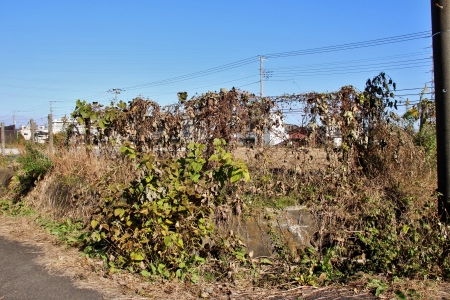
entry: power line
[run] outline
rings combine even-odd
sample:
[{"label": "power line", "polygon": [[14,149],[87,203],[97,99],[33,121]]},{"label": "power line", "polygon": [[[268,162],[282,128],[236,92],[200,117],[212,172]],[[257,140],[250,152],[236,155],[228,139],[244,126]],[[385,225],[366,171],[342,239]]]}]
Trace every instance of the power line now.
[{"label": "power line", "polygon": [[[365,69],[361,70],[355,69],[354,71],[348,70],[343,70],[343,72],[326,72],[325,70],[322,72],[310,72],[312,73],[302,72],[292,73],[277,75],[279,74],[274,73],[273,77],[275,78],[298,77],[302,77],[306,76],[310,77],[315,76],[321,76],[338,75],[342,75],[358,73],[373,72],[380,71],[381,68],[374,69],[372,68],[370,69]],[[394,68],[388,67],[382,68],[383,71],[399,70],[406,69],[416,68],[429,66],[429,64],[417,64],[415,65],[410,65],[402,67],[392,67]]]},{"label": "power line", "polygon": [[129,90],[134,90],[140,88],[144,88],[175,83],[188,80],[210,75],[221,72],[237,68],[246,65],[256,62],[259,58],[256,56],[238,61],[220,66],[188,74],[172,78],[142,84],[128,87],[124,87],[124,89]]},{"label": "power line", "polygon": [[323,53],[363,48],[403,42],[431,37],[429,30],[420,32],[402,35],[385,38],[364,41],[338,45],[322,47],[300,50],[284,52],[268,54],[263,55],[269,58],[276,58],[294,56],[307,55]]},{"label": "power line", "polygon": [[[269,54],[265,55],[266,57],[273,58],[289,57],[301,55],[309,55],[336,51],[340,51],[356,49],[366,47],[378,46],[388,44],[397,43],[426,38],[430,37],[429,31],[420,32],[397,36],[353,43],[338,45],[316,48],[292,51]],[[258,61],[258,56],[254,56],[248,58],[212,68],[175,77],[166,79],[137,85],[133,85],[122,88],[128,90],[133,90],[159,86],[176,83],[207,76],[237,68],[254,63]],[[279,78],[297,76],[311,76],[334,75],[339,75],[362,72],[361,68],[367,68],[381,65],[379,64],[369,64],[365,66],[359,66],[359,69],[354,67],[351,72],[345,72],[349,69],[340,68],[338,73],[329,73],[330,70],[336,70],[339,68],[328,68],[325,74],[320,72],[322,69],[315,69],[307,71],[295,70],[295,67],[285,68],[292,70],[278,71],[273,74],[273,77]],[[424,66],[420,64],[421,59],[417,59],[415,63],[411,64],[414,60],[404,60],[402,65],[400,61],[396,63],[397,68],[392,68],[392,63],[389,69],[394,70],[406,68],[416,68]],[[92,100],[99,99],[106,97],[108,93],[103,92],[84,98]],[[43,104],[36,107],[25,110],[20,112],[28,112],[40,110]],[[64,103],[76,101],[71,99],[60,101]],[[375,58],[370,59],[366,59],[366,61],[375,60]],[[242,86],[247,86],[254,83],[250,83]],[[35,98],[37,96],[29,96]],[[385,58],[390,58],[387,55]],[[392,58],[397,56],[390,56]]]},{"label": "power line", "polygon": [[[359,65],[359,63],[363,62],[378,61],[376,62],[384,61],[388,61],[384,63],[397,62],[399,57],[403,59],[407,57],[421,56],[421,59],[431,59],[430,55],[425,58],[422,57],[428,53],[421,51],[421,52],[405,53],[396,55],[376,57],[366,58],[353,60],[349,60],[333,62],[329,62],[317,64],[308,64],[296,66],[287,66],[271,68],[269,69],[274,70],[283,70],[304,68],[325,67],[329,68],[330,66],[341,65],[350,65],[355,64]],[[394,61],[391,60],[394,59]]]},{"label": "power line", "polygon": [[401,66],[406,65],[411,65],[411,63],[418,64],[428,60],[431,64],[431,58],[422,58],[420,59],[402,60],[400,61],[380,63],[363,64],[351,65],[340,67],[339,66],[333,67],[328,66],[321,68],[311,68],[307,70],[303,71],[307,66],[292,67],[288,70],[276,71],[278,69],[269,68],[276,74],[288,74],[294,72],[304,72],[321,71],[326,70],[324,71],[336,70],[355,69],[370,67],[396,66],[399,65]]},{"label": "power line", "polygon": [[[222,85],[228,83],[236,82],[237,80],[241,80],[255,77],[260,75],[251,75],[249,76],[243,77],[238,79],[226,81],[224,82],[218,82],[211,84],[198,87],[192,88],[187,89],[186,91],[199,89],[204,88],[208,88],[214,85],[215,86]],[[166,95],[171,95],[169,94],[175,95],[179,90],[177,91],[173,91],[161,94],[152,94],[151,97],[156,97]],[[250,85],[251,84],[247,84],[243,85],[237,85],[234,87],[241,87]]]}]

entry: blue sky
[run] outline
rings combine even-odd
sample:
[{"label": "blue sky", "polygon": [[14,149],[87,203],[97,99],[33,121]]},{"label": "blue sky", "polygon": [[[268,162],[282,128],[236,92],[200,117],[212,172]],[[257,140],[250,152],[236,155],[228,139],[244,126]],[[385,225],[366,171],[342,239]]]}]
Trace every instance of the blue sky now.
[{"label": "blue sky", "polygon": [[[190,96],[233,86],[256,94],[260,92],[258,55],[268,56],[263,65],[268,77],[264,82],[264,94],[269,96],[314,91],[320,92],[333,91],[350,84],[362,90],[367,79],[384,70],[397,84],[399,99],[419,100],[420,88],[432,79],[431,38],[413,34],[411,40],[392,43],[387,38],[431,31],[430,1],[392,0],[365,1],[345,0],[303,1],[299,0],[217,1],[90,0],[66,1],[5,0],[0,2],[0,122],[12,125],[14,116],[18,125],[26,125],[32,117],[39,124],[45,124],[52,104],[54,118],[69,115],[78,99],[109,104],[115,95],[107,90],[114,88],[124,89],[117,99],[128,101],[137,96],[147,97],[163,105],[177,102],[177,92],[187,91]],[[325,47],[349,44],[358,43],[339,51],[324,51]]]}]

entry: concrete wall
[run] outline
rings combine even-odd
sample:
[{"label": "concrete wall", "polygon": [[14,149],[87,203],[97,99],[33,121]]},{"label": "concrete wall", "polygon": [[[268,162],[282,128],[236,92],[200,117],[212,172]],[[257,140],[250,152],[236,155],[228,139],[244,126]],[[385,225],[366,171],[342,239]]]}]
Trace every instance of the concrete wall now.
[{"label": "concrete wall", "polygon": [[294,254],[300,249],[311,246],[311,241],[314,237],[314,233],[318,230],[311,214],[305,207],[299,206],[293,207],[288,207],[284,210],[264,209],[255,215],[250,217],[232,216],[227,220],[223,222],[218,222],[216,225],[222,235],[228,235],[231,231],[240,237],[246,246],[248,251],[253,251],[253,257],[264,256],[273,256],[276,252],[276,248],[280,242],[287,246]]}]

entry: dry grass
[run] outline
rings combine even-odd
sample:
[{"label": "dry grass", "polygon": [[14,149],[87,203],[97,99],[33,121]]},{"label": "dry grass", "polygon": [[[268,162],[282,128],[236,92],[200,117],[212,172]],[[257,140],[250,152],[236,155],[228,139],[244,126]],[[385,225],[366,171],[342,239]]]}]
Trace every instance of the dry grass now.
[{"label": "dry grass", "polygon": [[[316,170],[325,170],[330,166],[330,162],[327,159],[327,154],[325,150],[320,148],[292,147],[274,147],[256,148],[238,147],[233,151],[233,155],[237,158],[243,159],[250,167],[260,168],[267,168],[276,170],[283,169],[287,169],[294,170],[299,173]],[[331,159],[332,163],[337,164],[337,159],[335,155]]]},{"label": "dry grass", "polygon": [[[343,229],[350,230],[358,229],[363,221],[358,219],[369,206],[360,200],[366,198],[374,200],[373,206],[383,207],[383,200],[414,196],[414,206],[419,208],[428,200],[436,187],[436,175],[423,159],[423,152],[406,137],[403,142],[407,145],[396,152],[397,137],[393,137],[386,150],[373,154],[373,161],[381,160],[383,168],[373,173],[370,177],[352,178],[353,182],[342,180],[342,168],[345,164],[339,161],[337,153],[331,152],[327,154],[324,149],[300,148],[281,148],[273,147],[261,149],[238,148],[233,151],[236,157],[244,159],[248,165],[253,179],[239,194],[252,194],[265,200],[290,197],[298,201],[307,201],[319,223],[319,235],[329,240],[318,241],[319,245],[346,238],[341,236]],[[94,288],[104,293],[108,299],[140,299],[145,297],[157,299],[197,299],[201,296],[214,299],[315,299],[313,295],[323,295],[324,299],[363,299],[367,296],[365,288],[370,278],[364,276],[357,278],[346,286],[316,289],[300,286],[294,282],[268,288],[256,287],[247,279],[236,280],[231,284],[229,279],[213,283],[202,281],[194,285],[175,281],[149,282],[143,277],[125,272],[111,273],[102,261],[81,257],[79,251],[67,249],[54,238],[36,227],[34,223],[25,219],[13,219],[4,217],[3,223],[0,227],[0,235],[42,247],[44,253],[39,261],[52,270],[64,270],[64,274],[71,277],[81,286]],[[40,211],[50,213],[57,217],[87,218],[91,207],[95,205],[98,189],[105,188],[105,183],[122,183],[132,178],[133,167],[122,160],[89,155],[83,150],[72,150],[53,156],[54,168],[51,174],[38,185],[24,200]],[[421,299],[446,299],[450,297],[448,283],[428,280],[403,279],[392,285],[393,289],[385,296],[394,297],[395,289],[407,290],[413,288],[426,297]],[[314,193],[304,191],[306,186],[313,187]],[[397,156],[397,162],[391,158],[394,152]],[[364,294],[354,294],[355,288]],[[347,180],[354,174],[347,173]],[[375,276],[381,279],[390,280],[381,276]],[[349,223],[353,228],[347,227]]]},{"label": "dry grass", "polygon": [[269,289],[254,287],[246,280],[237,281],[233,283],[225,282],[219,282],[209,283],[200,281],[196,284],[186,283],[175,280],[151,282],[139,275],[129,273],[125,271],[118,273],[110,273],[101,260],[83,257],[80,252],[63,244],[54,236],[45,231],[35,223],[31,217],[11,217],[3,215],[0,218],[0,235],[8,239],[40,248],[39,256],[36,263],[45,266],[50,274],[69,277],[76,287],[95,290],[103,295],[104,299],[165,299],[170,300],[206,298],[211,299],[316,299],[320,296],[324,299],[341,299],[336,297],[336,294],[343,299],[374,299],[363,290],[355,293],[352,286],[340,287],[339,286],[318,288],[307,286],[298,286],[295,282],[277,287],[273,287]]},{"label": "dry grass", "polygon": [[25,201],[26,202],[41,212],[53,214],[57,219],[66,217],[87,219],[90,214],[90,210],[95,204],[99,195],[99,189],[106,188],[110,184],[119,184],[125,182],[130,178],[133,167],[120,159],[110,157],[105,155],[99,156],[87,152],[82,148],[73,148],[66,150],[60,150],[57,155],[52,157],[53,167],[51,173],[47,176],[26,196]]}]

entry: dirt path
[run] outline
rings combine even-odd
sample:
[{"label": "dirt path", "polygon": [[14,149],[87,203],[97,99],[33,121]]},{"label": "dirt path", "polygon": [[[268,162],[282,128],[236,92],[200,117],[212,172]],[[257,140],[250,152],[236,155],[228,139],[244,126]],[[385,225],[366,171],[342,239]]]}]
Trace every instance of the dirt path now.
[{"label": "dirt path", "polygon": [[65,299],[69,300],[84,299],[102,299],[102,295],[92,290],[76,288],[72,283],[71,278],[50,274],[42,265],[38,265],[34,260],[39,256],[40,250],[38,247],[23,245],[17,242],[0,237],[0,299],[22,299],[53,300]]},{"label": "dirt path", "polygon": [[[202,297],[210,299],[233,299],[312,300],[319,299],[324,300],[339,299],[343,300],[358,299],[377,299],[366,293],[355,293],[349,288],[338,289],[334,288],[328,288],[296,287],[289,290],[271,290],[241,287],[225,283],[209,284],[200,283],[195,285],[173,281],[163,282],[149,282],[125,272],[121,273],[109,274],[103,266],[103,262],[80,256],[80,252],[60,244],[56,238],[39,227],[30,218],[20,217],[16,218],[0,215],[0,299],[131,299],[198,299]],[[47,296],[43,298],[39,298],[38,295]]]}]

